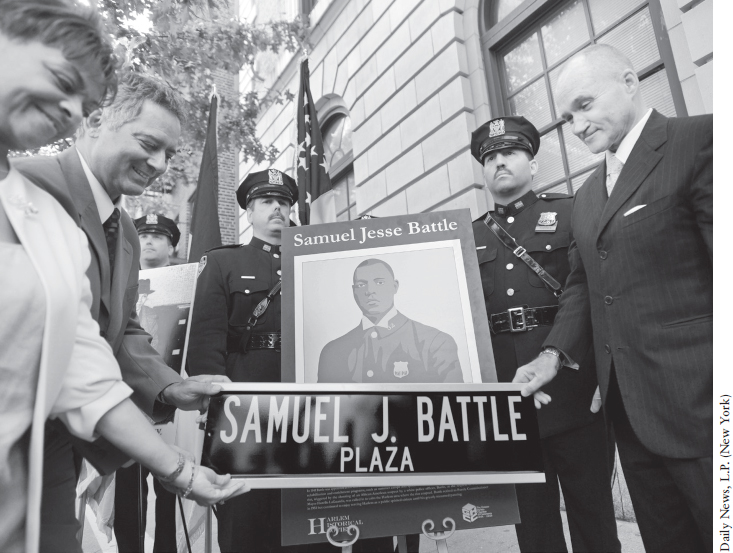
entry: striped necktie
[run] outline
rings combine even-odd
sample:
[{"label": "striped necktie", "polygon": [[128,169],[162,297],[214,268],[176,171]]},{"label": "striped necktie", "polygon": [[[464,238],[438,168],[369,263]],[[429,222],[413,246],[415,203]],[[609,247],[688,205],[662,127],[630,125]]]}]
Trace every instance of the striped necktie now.
[{"label": "striped necktie", "polygon": [[108,251],[110,266],[110,276],[113,273],[115,264],[115,259],[117,239],[118,234],[120,213],[119,209],[115,207],[113,212],[103,225]]}]

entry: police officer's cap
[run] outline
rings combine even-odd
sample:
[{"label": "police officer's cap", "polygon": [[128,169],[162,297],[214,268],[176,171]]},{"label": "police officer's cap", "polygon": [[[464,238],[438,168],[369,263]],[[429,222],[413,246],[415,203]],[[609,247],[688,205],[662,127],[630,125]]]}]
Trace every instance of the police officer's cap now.
[{"label": "police officer's cap", "polygon": [[249,174],[240,185],[236,194],[239,205],[244,209],[251,200],[258,198],[276,197],[285,199],[292,205],[298,201],[298,190],[295,180],[290,176],[276,169],[268,169],[263,171],[255,172]]},{"label": "police officer's cap", "polygon": [[170,240],[173,247],[176,247],[179,241],[181,233],[174,221],[160,214],[148,214],[133,221],[139,234],[149,233],[154,234],[161,234],[167,236]]},{"label": "police officer's cap", "polygon": [[471,148],[471,154],[482,164],[483,159],[489,152],[506,148],[522,148],[528,151],[535,157],[540,145],[540,135],[536,128],[528,120],[521,116],[510,116],[497,118],[487,122],[472,133]]}]

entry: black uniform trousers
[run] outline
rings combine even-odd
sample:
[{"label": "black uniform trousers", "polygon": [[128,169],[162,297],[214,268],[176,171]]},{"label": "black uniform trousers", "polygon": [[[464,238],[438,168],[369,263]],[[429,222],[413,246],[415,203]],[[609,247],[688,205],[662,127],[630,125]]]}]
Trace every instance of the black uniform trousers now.
[{"label": "black uniform trousers", "polygon": [[[137,464],[127,468],[117,469],[115,479],[115,512],[114,527],[119,553],[143,553],[139,547],[139,536],[145,532],[145,523],[147,512],[147,502],[148,490],[147,477],[149,471]],[[177,553],[176,542],[176,527],[175,520],[176,496],[165,489],[158,481],[154,479],[154,488],[156,496],[155,509],[155,520],[154,553]],[[142,477],[142,512],[143,526],[139,524],[140,479]]]},{"label": "black uniform trousers", "polygon": [[[605,421],[600,416],[594,423],[541,439],[546,484],[519,484],[516,488],[521,523],[515,526],[520,550],[524,553],[554,553],[567,551],[560,511],[559,479],[565,501],[573,553],[590,552],[621,552],[621,545],[617,537],[612,494],[609,484],[612,468],[608,466],[609,461]],[[578,443],[584,444],[582,448],[576,447]]]},{"label": "black uniform trousers", "polygon": [[608,412],[613,422],[621,463],[646,553],[700,553],[712,551],[713,547],[712,509],[713,499],[710,484],[713,472],[712,457],[684,459],[662,457],[648,450],[638,439],[630,423],[624,407],[615,372],[612,365],[606,403]]}]

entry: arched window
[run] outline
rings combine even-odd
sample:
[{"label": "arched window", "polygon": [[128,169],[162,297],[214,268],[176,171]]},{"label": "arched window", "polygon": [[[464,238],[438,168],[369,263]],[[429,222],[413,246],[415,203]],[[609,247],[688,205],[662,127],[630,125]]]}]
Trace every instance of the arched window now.
[{"label": "arched window", "polygon": [[659,0],[487,0],[484,4],[482,42],[494,117],[505,115],[523,115],[537,127],[543,137],[537,159],[540,167],[533,186],[536,191],[572,193],[578,189],[604,156],[591,154],[586,146],[570,132],[557,110],[555,95],[558,72],[572,55],[595,43],[609,44],[618,48],[630,58],[640,78],[642,94],[646,104],[667,116],[686,115],[686,110],[666,31],[663,27]]},{"label": "arched window", "polygon": [[337,221],[349,220],[356,217],[356,205],[353,163],[351,118],[344,113],[338,112],[328,118],[322,128],[322,136],[326,159],[332,184],[332,191],[335,201]]}]

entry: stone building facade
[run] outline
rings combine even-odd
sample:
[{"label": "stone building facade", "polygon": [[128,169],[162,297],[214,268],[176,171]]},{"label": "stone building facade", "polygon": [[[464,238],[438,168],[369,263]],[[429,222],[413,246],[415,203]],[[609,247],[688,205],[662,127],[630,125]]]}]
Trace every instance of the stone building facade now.
[{"label": "stone building facade", "polygon": [[[571,55],[596,41],[616,45],[630,57],[642,79],[642,92],[647,104],[668,115],[691,115],[712,112],[713,41],[711,0],[319,0],[239,0],[239,16],[253,22],[292,17],[308,11],[310,83],[325,141],[330,148],[335,218],[345,219],[364,214],[382,216],[467,207],[475,218],[489,208],[491,200],[483,185],[481,167],[469,154],[470,132],[493,117],[520,113],[534,122],[542,134],[536,190],[575,192],[599,161],[566,128],[554,107],[553,91],[558,70]],[[261,140],[281,152],[274,163],[257,166],[245,161],[239,167],[240,181],[250,171],[272,166],[293,174],[294,102],[272,103],[262,113],[258,124]],[[294,54],[269,55],[258,61],[256,72],[241,72],[239,88],[297,92],[302,51]],[[246,219],[240,209],[239,241],[248,242],[250,232]],[[221,201],[234,201],[227,191]]]}]

